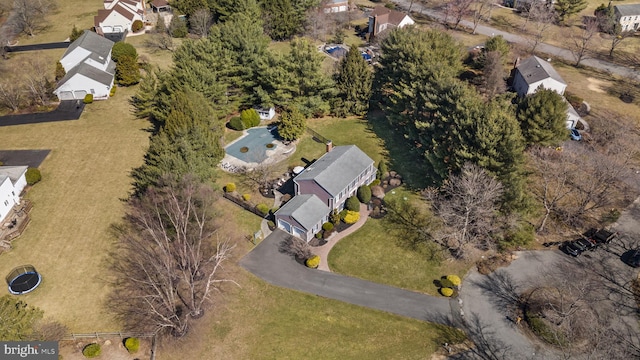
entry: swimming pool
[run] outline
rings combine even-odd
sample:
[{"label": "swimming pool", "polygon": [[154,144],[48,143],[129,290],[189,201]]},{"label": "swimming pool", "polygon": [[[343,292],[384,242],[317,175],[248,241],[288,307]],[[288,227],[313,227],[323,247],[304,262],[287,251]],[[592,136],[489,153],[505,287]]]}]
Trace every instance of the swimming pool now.
[{"label": "swimming pool", "polygon": [[266,151],[276,149],[277,145],[275,140],[279,139],[276,128],[259,127],[246,130],[248,134],[242,137],[225,148],[227,154],[246,162],[262,163],[267,157]]}]

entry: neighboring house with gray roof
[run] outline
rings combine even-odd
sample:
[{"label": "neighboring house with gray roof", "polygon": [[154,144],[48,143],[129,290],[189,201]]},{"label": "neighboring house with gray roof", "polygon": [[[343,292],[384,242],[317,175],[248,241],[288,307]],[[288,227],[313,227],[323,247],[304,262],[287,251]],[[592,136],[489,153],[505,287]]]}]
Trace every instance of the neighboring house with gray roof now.
[{"label": "neighboring house with gray roof", "polygon": [[617,21],[620,23],[622,31],[637,31],[640,25],[640,4],[626,4],[622,5],[614,5],[614,13]]},{"label": "neighboring house with gray roof", "polygon": [[515,67],[515,73],[513,81],[513,87],[520,97],[532,94],[541,86],[546,89],[554,90],[563,96],[567,86],[566,83],[549,62],[542,59],[536,56],[531,56],[523,61]]},{"label": "neighboring house with gray roof", "polygon": [[94,99],[105,99],[109,97],[110,90],[113,85],[115,70],[115,64],[111,57],[111,50],[113,46],[113,42],[93,32],[86,30],[83,34],[67,48],[60,61],[67,74],[59,81],[54,93],[61,100],[84,99],[85,95],[93,93]]},{"label": "neighboring house with gray roof", "polygon": [[276,212],[277,226],[282,229],[291,234],[307,241],[311,240],[316,233],[320,231],[323,223],[327,221],[331,210],[316,196],[312,194],[296,195]]},{"label": "neighboring house with gray roof", "polygon": [[28,168],[27,166],[0,166],[0,224],[5,219],[15,205],[20,203],[20,195],[27,184],[26,179],[26,172]]},{"label": "neighboring house with gray roof", "polygon": [[[325,222],[332,210],[342,210],[347,198],[356,194],[358,187],[370,184],[376,177],[377,170],[374,165],[374,161],[355,145],[333,147],[328,143],[327,151],[324,155],[307,167],[293,179],[295,193],[295,197],[275,214],[277,226],[286,231],[307,240],[320,230],[320,227],[316,227],[318,221]],[[292,228],[286,214],[294,213],[296,207],[307,207],[317,203],[322,205],[322,211],[313,212],[306,210],[300,214],[314,213],[308,216],[309,220],[302,223],[298,222],[300,231]],[[300,203],[297,198],[304,195],[304,202]],[[295,200],[291,207],[286,207]]]}]

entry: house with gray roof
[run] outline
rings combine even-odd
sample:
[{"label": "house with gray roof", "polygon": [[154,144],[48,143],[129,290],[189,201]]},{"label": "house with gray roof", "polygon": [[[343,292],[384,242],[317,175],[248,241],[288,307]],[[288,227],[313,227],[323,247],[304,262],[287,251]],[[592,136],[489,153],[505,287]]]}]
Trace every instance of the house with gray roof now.
[{"label": "house with gray roof", "polygon": [[617,21],[620,23],[622,31],[637,31],[640,25],[640,4],[626,4],[622,5],[614,5],[614,13]]},{"label": "house with gray roof", "polygon": [[0,166],[0,225],[16,204],[20,204],[20,196],[27,183],[26,178],[27,166]]},{"label": "house with gray roof", "polygon": [[67,48],[60,61],[67,74],[58,81],[57,87],[54,92],[60,100],[84,99],[86,94],[93,94],[94,99],[105,99],[109,97],[109,93],[114,81],[115,65],[111,57],[111,52],[114,42],[86,29],[83,34]]},{"label": "house with gray roof", "polygon": [[[306,168],[293,179],[295,194],[294,198],[275,213],[276,223],[278,227],[293,235],[309,240],[319,231],[322,223],[327,221],[329,214],[334,210],[342,210],[347,198],[354,196],[360,186],[370,184],[376,177],[377,170],[374,165],[374,161],[355,145],[341,146],[334,147],[329,143],[325,154]],[[305,220],[297,221],[297,230],[293,225],[295,217],[290,216],[296,212],[298,207],[306,209],[298,213],[298,217]],[[312,212],[311,207],[318,208]]]},{"label": "house with gray roof", "polygon": [[546,89],[554,90],[563,96],[567,86],[566,83],[549,62],[542,59],[536,56],[531,56],[520,63],[516,65],[513,81],[513,87],[520,97],[532,94],[541,86]]}]

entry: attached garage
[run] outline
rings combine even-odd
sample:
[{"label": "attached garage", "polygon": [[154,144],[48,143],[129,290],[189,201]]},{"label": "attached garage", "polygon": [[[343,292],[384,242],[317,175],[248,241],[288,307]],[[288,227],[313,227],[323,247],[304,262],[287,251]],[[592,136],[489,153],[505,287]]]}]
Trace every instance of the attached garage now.
[{"label": "attached garage", "polygon": [[321,227],[324,222],[327,221],[330,210],[326,204],[315,195],[308,194],[304,195],[297,195],[284,205],[274,214],[279,228],[294,236],[298,237],[306,241],[311,240],[315,234]]},{"label": "attached garage", "polygon": [[71,91],[61,91],[58,95],[60,100],[73,100],[74,98],[73,92]]},{"label": "attached garage", "polygon": [[77,99],[84,99],[87,94],[87,91],[81,90],[77,91],[74,91],[74,98]]}]

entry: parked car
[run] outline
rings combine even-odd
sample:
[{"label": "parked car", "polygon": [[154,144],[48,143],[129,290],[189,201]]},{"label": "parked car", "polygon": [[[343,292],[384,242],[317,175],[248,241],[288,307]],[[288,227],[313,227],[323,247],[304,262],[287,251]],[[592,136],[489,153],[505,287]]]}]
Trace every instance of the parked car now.
[{"label": "parked car", "polygon": [[595,231],[593,229],[588,232],[590,234],[586,237],[592,240],[593,240],[599,244],[607,244],[614,240],[618,235],[618,233],[616,232],[611,231],[603,229],[602,229]]},{"label": "parked car", "polygon": [[582,238],[577,240],[574,242],[578,243],[583,246],[588,250],[594,250],[598,245],[598,244],[595,240],[591,239],[586,239]]},{"label": "parked car", "polygon": [[576,141],[580,141],[582,138],[582,137],[578,130],[574,128],[571,128],[570,131],[570,135],[572,140]]},{"label": "parked car", "polygon": [[[572,245],[580,249],[581,251],[582,252],[587,251],[589,248],[584,244],[578,240],[575,240],[571,242]],[[580,240],[582,240],[581,238]]]},{"label": "parked car", "polygon": [[636,268],[640,267],[640,249],[636,249],[634,250],[630,250],[626,252],[621,256],[621,260],[626,264],[632,267]]},{"label": "parked car", "polygon": [[580,255],[584,250],[573,242],[572,242],[566,241],[568,242],[563,243],[560,247],[561,250],[569,255],[576,257]]}]

